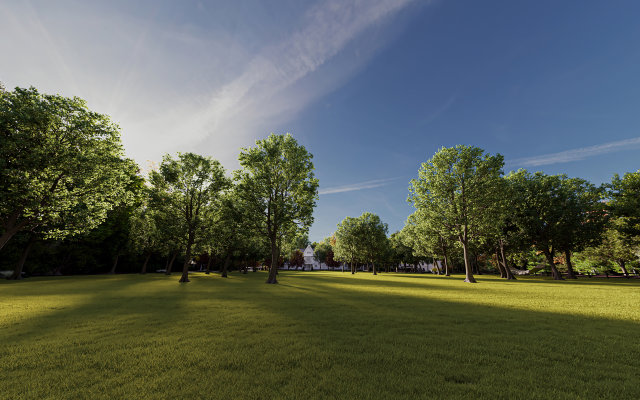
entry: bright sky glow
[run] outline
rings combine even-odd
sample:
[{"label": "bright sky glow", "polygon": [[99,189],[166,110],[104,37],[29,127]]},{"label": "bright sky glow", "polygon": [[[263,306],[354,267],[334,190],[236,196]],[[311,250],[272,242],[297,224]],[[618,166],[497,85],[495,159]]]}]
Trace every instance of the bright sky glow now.
[{"label": "bright sky glow", "polygon": [[640,46],[640,3],[633,1],[604,2],[419,1],[404,0],[244,1],[147,0],[135,1],[0,1],[0,79],[8,88],[34,86],[41,91],[85,98],[94,110],[110,115],[121,127],[127,152],[144,168],[167,152],[192,151],[216,157],[230,170],[237,168],[238,150],[271,133],[290,132],[312,152],[321,187],[311,239],[316,241],[330,234],[341,219],[368,211],[378,213],[393,231],[401,228],[412,209],[406,202],[408,181],[416,175],[418,167],[441,147],[468,143],[505,156],[507,170],[524,168],[587,178],[597,183],[610,180],[613,174],[640,169],[640,90]]}]

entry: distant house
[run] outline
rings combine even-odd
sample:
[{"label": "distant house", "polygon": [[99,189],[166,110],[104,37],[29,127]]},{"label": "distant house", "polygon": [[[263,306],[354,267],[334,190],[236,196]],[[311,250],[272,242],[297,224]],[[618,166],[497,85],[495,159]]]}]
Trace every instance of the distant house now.
[{"label": "distant house", "polygon": [[[330,270],[326,264],[318,262],[315,257],[313,246],[309,245],[304,249],[299,250],[303,253],[304,261],[303,270]],[[415,266],[398,264],[396,271],[401,270],[410,270],[428,272],[434,272],[438,269],[431,263],[421,262]],[[444,270],[444,264],[440,261],[436,261],[438,267]],[[367,268],[364,266],[360,266],[360,271]]]}]

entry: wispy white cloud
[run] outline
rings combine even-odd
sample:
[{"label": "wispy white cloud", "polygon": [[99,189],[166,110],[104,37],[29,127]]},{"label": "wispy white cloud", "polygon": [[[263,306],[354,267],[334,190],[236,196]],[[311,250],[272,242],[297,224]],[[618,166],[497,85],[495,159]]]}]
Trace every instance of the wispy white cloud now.
[{"label": "wispy white cloud", "polygon": [[619,151],[640,148],[640,137],[634,138],[574,149],[542,155],[509,160],[506,162],[507,166],[518,167],[532,167],[577,161],[603,154],[611,153]]},{"label": "wispy white cloud", "polygon": [[[13,39],[0,42],[0,53],[13,55],[0,61],[1,78],[8,87],[34,85],[43,90],[86,98],[93,109],[109,114],[120,124],[127,152],[142,164],[148,159],[159,160],[164,152],[193,151],[212,155],[227,164],[235,164],[239,147],[248,145],[292,119],[308,104],[337,87],[368,62],[377,51],[388,43],[384,40],[370,41],[357,48],[357,56],[345,50],[370,30],[381,27],[414,0],[323,0],[285,20],[261,20],[260,35],[254,34],[249,41],[239,32],[223,28],[225,24],[214,21],[206,27],[166,17],[159,5],[151,1],[147,8],[113,3],[84,4],[80,7],[34,0],[29,2],[11,2],[0,4],[0,36]],[[183,8],[194,7],[190,12],[206,12],[185,1]],[[246,9],[236,17],[246,18]],[[213,13],[211,18],[224,18]]]},{"label": "wispy white cloud", "polygon": [[339,186],[331,187],[319,190],[320,195],[340,193],[347,192],[356,191],[375,188],[384,186],[389,184],[393,181],[400,179],[401,178],[389,178],[385,179],[380,179],[351,184]]}]

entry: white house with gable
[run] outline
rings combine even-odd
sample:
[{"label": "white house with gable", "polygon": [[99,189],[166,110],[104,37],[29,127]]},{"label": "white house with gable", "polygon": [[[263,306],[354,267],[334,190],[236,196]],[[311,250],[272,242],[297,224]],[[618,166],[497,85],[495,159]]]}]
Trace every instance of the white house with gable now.
[{"label": "white house with gable", "polygon": [[314,270],[328,270],[328,267],[323,263],[318,262],[315,258],[315,254],[314,250],[310,244],[303,250],[304,262],[304,268],[309,270],[313,269]]}]

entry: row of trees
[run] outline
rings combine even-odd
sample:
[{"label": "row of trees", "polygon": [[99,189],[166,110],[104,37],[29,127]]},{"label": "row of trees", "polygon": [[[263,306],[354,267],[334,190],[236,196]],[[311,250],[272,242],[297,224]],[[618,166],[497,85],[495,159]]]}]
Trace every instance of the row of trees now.
[{"label": "row of trees", "polygon": [[516,279],[511,272],[517,258],[526,257],[532,251],[543,255],[555,279],[563,279],[556,266],[558,255],[562,257],[569,278],[575,278],[572,256],[578,254],[582,262],[595,262],[588,259],[588,254],[602,254],[602,246],[613,247],[606,241],[615,242],[626,255],[610,253],[611,260],[617,260],[622,272],[628,275],[624,260],[637,260],[636,252],[640,241],[640,172],[626,174],[621,178],[616,175],[610,183],[598,187],[583,179],[520,170],[503,175],[503,156],[486,154],[481,148],[460,145],[452,148],[443,148],[420,167],[418,179],[411,180],[409,200],[415,206],[415,212],[408,220],[402,234],[416,256],[439,257],[447,264],[450,255],[461,248],[467,282],[475,282],[472,262],[482,255],[485,259],[495,257],[496,266],[503,278]]},{"label": "row of trees", "polygon": [[[40,94],[35,88],[0,91],[0,264],[15,263],[14,278],[19,279],[30,251],[35,248],[43,266],[52,258],[61,257],[54,271],[59,273],[73,261],[82,266],[74,272],[98,272],[104,269],[86,266],[111,260],[110,272],[116,272],[122,258],[139,264],[141,273],[162,259],[169,274],[176,259],[183,261],[180,282],[187,282],[191,263],[217,264],[224,277],[232,264],[280,266],[288,256],[289,264],[297,267],[305,263],[301,250],[308,244],[307,234],[317,197],[318,180],[313,175],[312,156],[289,135],[272,135],[239,153],[240,170],[228,173],[217,160],[192,153],[165,156],[161,164],[146,177],[140,175],[136,163],[124,156],[119,129],[107,116],[90,111],[82,99]],[[557,265],[564,264],[569,278],[575,277],[575,270],[615,264],[627,276],[629,266],[637,264],[640,233],[640,171],[614,177],[610,183],[598,187],[582,179],[522,170],[503,175],[503,156],[487,154],[477,147],[458,146],[442,149],[420,167],[418,178],[411,181],[408,200],[416,207],[403,229],[388,236],[388,227],[378,216],[367,212],[357,218],[347,217],[338,226],[334,235],[314,245],[317,260],[331,267],[348,264],[353,274],[361,264],[377,274],[380,268],[431,261],[447,275],[462,265],[468,282],[474,282],[481,264],[494,266],[505,279],[514,279],[512,268],[525,269],[545,260],[555,279],[563,279]],[[270,268],[268,283],[277,283],[277,268]]]},{"label": "row of trees", "polygon": [[558,267],[562,263],[568,278],[576,278],[575,268],[588,272],[595,270],[610,271],[615,266],[628,278],[628,265],[637,266],[640,255],[640,171],[613,177],[612,183],[596,186],[584,179],[520,170],[503,175],[503,156],[486,154],[481,148],[466,146],[443,148],[420,167],[418,178],[411,181],[408,200],[416,207],[402,230],[387,237],[387,227],[375,214],[365,213],[358,218],[347,217],[339,224],[333,237],[325,239],[323,243],[330,243],[336,259],[349,264],[353,274],[357,265],[368,265],[376,272],[376,264],[389,265],[432,263],[436,271],[448,275],[462,264],[467,282],[475,282],[474,273],[479,273],[482,265],[498,271],[503,279],[515,279],[512,269],[526,270],[545,262],[555,280],[564,279]]},{"label": "row of trees", "polygon": [[[106,116],[90,111],[82,99],[40,94],[35,88],[0,91],[0,168],[2,175],[0,182],[0,252],[15,235],[28,237],[13,276],[19,280],[24,263],[33,244],[36,240],[54,242],[65,248],[79,241],[85,243],[85,250],[93,244],[108,248],[113,260],[111,272],[115,272],[120,255],[136,253],[144,257],[141,272],[145,272],[150,259],[155,255],[167,256],[167,272],[180,254],[184,261],[180,282],[188,282],[188,271],[195,255],[206,254],[210,264],[214,255],[224,259],[223,276],[234,254],[257,260],[268,258],[268,265],[278,265],[283,245],[307,230],[313,221],[312,214],[317,198],[318,181],[314,176],[311,154],[290,135],[272,135],[256,142],[256,147],[242,149],[239,158],[241,169],[230,174],[214,159],[191,153],[178,154],[176,158],[166,155],[158,168],[150,172],[148,179],[139,175],[137,164],[124,156],[118,127]],[[267,283],[277,283],[276,268],[272,268]]]}]

